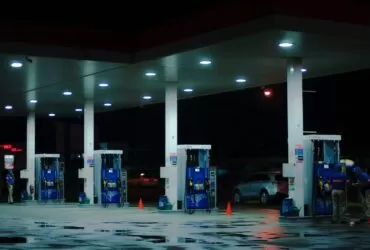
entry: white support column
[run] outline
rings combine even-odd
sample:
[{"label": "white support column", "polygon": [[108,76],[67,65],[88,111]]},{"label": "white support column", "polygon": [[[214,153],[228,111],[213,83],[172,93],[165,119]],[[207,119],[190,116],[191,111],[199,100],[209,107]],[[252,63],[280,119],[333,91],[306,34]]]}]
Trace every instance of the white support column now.
[{"label": "white support column", "polygon": [[172,163],[170,157],[177,157],[177,139],[178,135],[177,118],[177,83],[168,83],[166,87],[165,98],[165,167],[167,171],[165,192],[171,204],[173,204],[173,210],[177,210],[178,190],[178,181],[177,166]]},{"label": "white support column", "polygon": [[91,100],[86,100],[84,108],[84,156],[83,154],[84,162],[84,167],[79,170],[79,178],[84,179],[84,191],[86,195],[90,200],[90,204],[93,204],[94,196],[94,169],[92,166],[93,162],[94,146],[94,102]]},{"label": "white support column", "polygon": [[[21,174],[26,176],[21,176],[28,180],[27,183],[27,191],[31,196],[30,192],[30,188],[31,184],[34,188],[35,186],[35,124],[35,114],[34,112],[30,112],[27,117],[27,149],[26,147],[27,156],[26,154],[27,159],[26,163],[27,165],[25,174]],[[34,194],[32,194],[32,200],[34,200]]]},{"label": "white support column", "polygon": [[83,156],[84,160],[84,164],[83,168],[79,170],[79,178],[84,179],[84,190],[86,197],[90,199],[90,204],[94,204],[94,170],[93,166],[94,152],[94,87],[96,83],[95,75],[88,75],[96,71],[96,62],[92,61],[86,61],[82,66],[82,73],[90,76],[84,77],[84,95],[85,99],[84,110],[84,154]]},{"label": "white support column", "polygon": [[177,121],[178,117],[177,112],[177,83],[168,83],[166,87],[165,98],[165,166],[171,166],[170,157],[171,154],[177,154],[177,148],[178,126]]},{"label": "white support column", "polygon": [[94,168],[90,165],[92,165],[94,150],[94,101],[90,100],[85,101],[84,114],[84,172],[83,176],[85,180],[84,185],[84,191],[86,195],[90,200],[90,204],[92,204],[94,199]]},{"label": "white support column", "polygon": [[305,189],[304,168],[304,164],[297,160],[295,148],[303,147],[303,100],[302,77],[302,58],[289,58],[287,64],[287,101],[288,123],[288,162],[295,165],[294,170],[294,181],[292,185],[290,185],[290,190],[292,190],[292,197],[296,205],[300,210],[300,216],[303,216],[304,212],[304,203],[305,205],[304,196]]},{"label": "white support column", "polygon": [[178,192],[178,182],[177,159],[178,129],[177,118],[178,120],[177,109],[177,102],[178,100],[177,93],[178,75],[177,60],[176,56],[170,56],[164,59],[164,75],[166,83],[167,83],[165,91],[165,167],[161,167],[161,178],[165,178],[165,193],[169,200],[169,201],[173,206],[173,210],[177,210]]}]

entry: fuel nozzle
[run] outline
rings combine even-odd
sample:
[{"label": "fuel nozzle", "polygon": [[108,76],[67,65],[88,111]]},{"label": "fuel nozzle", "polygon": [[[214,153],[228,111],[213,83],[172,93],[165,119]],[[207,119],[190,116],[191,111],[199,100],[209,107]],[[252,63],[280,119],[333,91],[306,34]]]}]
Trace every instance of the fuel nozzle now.
[{"label": "fuel nozzle", "polygon": [[208,178],[205,178],[204,182],[204,186],[205,190],[209,190],[210,188],[210,182]]},{"label": "fuel nozzle", "polygon": [[323,191],[323,187],[324,185],[322,176],[320,176],[318,181],[319,187],[320,190]]},{"label": "fuel nozzle", "polygon": [[190,178],[188,180],[188,193],[192,193],[194,191],[193,188],[194,190],[193,185],[193,180],[194,179]]},{"label": "fuel nozzle", "polygon": [[193,187],[193,181],[191,177],[189,180],[189,187]]}]

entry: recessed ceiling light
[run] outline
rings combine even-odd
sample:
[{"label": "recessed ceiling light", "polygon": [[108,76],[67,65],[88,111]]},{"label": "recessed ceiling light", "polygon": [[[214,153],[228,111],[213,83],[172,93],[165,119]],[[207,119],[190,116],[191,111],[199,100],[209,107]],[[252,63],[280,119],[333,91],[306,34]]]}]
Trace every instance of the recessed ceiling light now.
[{"label": "recessed ceiling light", "polygon": [[237,78],[235,81],[238,83],[245,83],[246,81],[246,79],[242,78]]},{"label": "recessed ceiling light", "polygon": [[34,104],[38,102],[36,99],[33,99],[29,101],[29,102]]},{"label": "recessed ceiling light", "polygon": [[106,107],[108,107],[112,106],[112,104],[108,102],[104,103],[105,108]]},{"label": "recessed ceiling light", "polygon": [[105,88],[103,87],[107,87],[110,85],[107,83],[103,82],[99,84],[99,87]]},{"label": "recessed ceiling light", "polygon": [[288,48],[293,46],[293,43],[289,42],[281,42],[280,44],[279,42],[279,47],[284,48]]},{"label": "recessed ceiling light", "polygon": [[209,60],[203,60],[199,62],[201,63],[199,64],[204,65],[210,65],[212,62]]},{"label": "recessed ceiling light", "polygon": [[11,62],[10,66],[13,68],[21,68],[23,65],[23,63],[16,61],[12,61],[14,62]]},{"label": "recessed ceiling light", "polygon": [[190,88],[186,88],[182,91],[187,92],[193,92],[193,89]]},{"label": "recessed ceiling light", "polygon": [[64,90],[63,95],[68,96],[72,95],[72,92],[70,91],[65,91]]},{"label": "recessed ceiling light", "polygon": [[75,111],[78,112],[82,112],[84,110],[80,108],[76,108]]},{"label": "recessed ceiling light", "polygon": [[7,110],[11,110],[13,107],[10,105],[6,105],[5,108]]},{"label": "recessed ceiling light", "polygon": [[303,69],[302,67],[301,72],[306,72],[308,70],[304,68]]},{"label": "recessed ceiling light", "polygon": [[55,117],[55,113],[49,113],[49,117]]},{"label": "recessed ceiling light", "polygon": [[154,72],[148,72],[144,75],[151,77],[156,76],[156,73]]},{"label": "recessed ceiling light", "polygon": [[149,100],[153,98],[150,96],[143,96],[144,101],[145,100]]}]

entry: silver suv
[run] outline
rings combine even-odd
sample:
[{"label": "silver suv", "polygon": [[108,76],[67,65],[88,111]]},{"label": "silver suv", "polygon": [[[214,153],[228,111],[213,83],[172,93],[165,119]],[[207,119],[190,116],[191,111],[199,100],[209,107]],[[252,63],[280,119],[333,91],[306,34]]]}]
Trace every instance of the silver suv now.
[{"label": "silver suv", "polygon": [[237,185],[234,189],[233,196],[233,200],[235,204],[239,204],[246,200],[259,199],[261,204],[266,204],[272,200],[281,199],[287,197],[288,189],[288,183],[287,178],[283,178],[280,171],[268,171],[266,172],[261,172],[255,173],[249,177],[246,181]]}]

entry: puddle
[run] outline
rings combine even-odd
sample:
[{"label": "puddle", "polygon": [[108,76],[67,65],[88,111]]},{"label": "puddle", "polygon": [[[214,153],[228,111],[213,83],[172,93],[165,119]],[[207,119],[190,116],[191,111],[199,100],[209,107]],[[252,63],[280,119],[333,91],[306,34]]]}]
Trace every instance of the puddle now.
[{"label": "puddle", "polygon": [[16,244],[27,243],[27,238],[25,237],[0,237],[0,244]]},{"label": "puddle", "polygon": [[196,239],[188,237],[178,237],[178,243],[195,243],[205,245],[226,245],[222,242],[220,242],[216,241],[212,242],[201,239]]},{"label": "puddle", "polygon": [[196,243],[197,241],[196,239],[183,237],[178,237],[178,242],[181,243]]},{"label": "puddle", "polygon": [[110,230],[104,229],[97,229],[93,231],[97,232],[110,232]]},{"label": "puddle", "polygon": [[33,223],[37,224],[48,224],[46,222],[42,222],[37,221]]},{"label": "puddle", "polygon": [[236,228],[234,227],[229,225],[225,225],[219,224],[220,225],[216,225],[215,228],[225,229],[226,228]]},{"label": "puddle", "polygon": [[39,225],[39,227],[44,228],[53,228],[57,226],[45,224],[40,224],[42,225]]},{"label": "puddle", "polygon": [[308,233],[304,233],[303,236],[306,237],[327,237],[331,235],[328,234],[318,234]]},{"label": "puddle", "polygon": [[83,230],[84,228],[85,227],[71,226],[64,226],[63,229],[78,230]]},{"label": "puddle", "polygon": [[0,244],[16,244],[27,243],[27,238],[25,237],[0,237]]},{"label": "puddle", "polygon": [[145,225],[144,223],[144,225],[138,224],[136,224],[136,227],[146,228],[150,226],[149,225]]},{"label": "puddle", "polygon": [[137,237],[142,239],[143,240],[153,243],[164,243],[168,242],[167,238],[164,236],[147,235],[129,235],[127,236],[133,237]]},{"label": "puddle", "polygon": [[159,224],[156,222],[130,222],[131,224],[142,225],[148,225]]},{"label": "puddle", "polygon": [[132,232],[129,230],[115,230],[114,233],[115,231],[114,235],[119,236],[130,236],[128,235]]},{"label": "puddle", "polygon": [[[157,243],[157,244],[170,242],[169,241],[166,236],[152,235],[140,235],[130,234],[130,230],[116,230],[116,232],[114,235],[118,236],[122,236],[138,238],[139,242],[141,240],[153,243]],[[178,243],[196,243],[200,244],[217,245],[221,245],[224,243],[220,242],[208,242],[204,240],[200,239],[196,239],[188,237],[178,237],[177,240]]]}]

